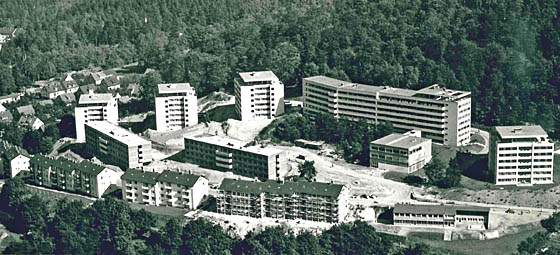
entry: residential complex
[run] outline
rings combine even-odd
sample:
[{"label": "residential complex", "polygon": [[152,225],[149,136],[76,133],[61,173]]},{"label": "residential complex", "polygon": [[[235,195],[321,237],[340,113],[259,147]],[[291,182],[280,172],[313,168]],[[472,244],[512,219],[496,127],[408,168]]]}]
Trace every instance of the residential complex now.
[{"label": "residential complex", "polygon": [[110,93],[102,94],[97,94],[90,93],[86,94],[81,94],[78,104],[75,109],[76,137],[79,142],[85,142],[85,124],[92,121],[100,121],[104,120],[114,124],[118,124],[118,104],[116,99]]},{"label": "residential complex", "polygon": [[217,212],[229,215],[238,215],[258,218],[297,219],[332,223],[343,222],[348,212],[348,189],[343,185],[315,182],[300,181],[298,182],[288,182],[284,183],[273,181],[260,182],[229,179],[224,179],[219,189],[219,193],[217,199]]},{"label": "residential complex", "polygon": [[402,89],[385,86],[373,86],[353,83],[322,76],[316,76],[303,79],[303,109],[305,114],[330,114],[337,118],[345,118],[353,120],[364,120],[371,123],[376,123],[384,121],[392,123],[393,127],[400,133],[415,129],[422,132],[423,137],[432,139],[433,142],[453,146],[460,146],[468,144],[470,140],[471,114],[471,93],[469,92],[446,89],[436,84],[419,90]]},{"label": "residential complex", "polygon": [[287,163],[286,156],[284,151],[272,148],[264,148],[260,146],[246,146],[242,141],[217,136],[207,135],[200,135],[196,136],[189,136],[185,137],[185,156],[187,161],[208,168],[217,169],[223,171],[230,171],[236,174],[251,177],[257,177],[262,180],[271,179],[275,180],[283,177],[283,173],[286,173]]},{"label": "residential complex", "polygon": [[117,165],[122,168],[139,168],[152,161],[151,148],[151,142],[133,133],[107,121],[92,121],[85,124],[85,135],[86,145],[89,150],[102,159],[104,163]]},{"label": "residential complex", "polygon": [[394,225],[414,227],[456,228],[475,229],[480,230],[489,229],[491,217],[491,209],[486,207],[464,206],[457,206],[434,204],[405,204],[399,203],[394,206],[393,211],[393,219]]},{"label": "residential complex", "polygon": [[122,195],[125,200],[131,203],[159,206],[167,206],[191,209],[196,209],[200,203],[204,196],[208,195],[208,180],[201,176],[170,171],[166,170],[161,173],[151,172],[143,172],[138,170],[130,169],[121,176],[122,184]]},{"label": "residential complex", "polygon": [[497,126],[492,130],[491,134],[489,154],[489,169],[493,176],[496,185],[520,185],[549,184],[553,183],[553,173],[554,143],[548,139],[547,133],[539,126]]},{"label": "residential complex", "polygon": [[63,94],[72,93],[76,93],[79,89],[79,87],[75,81],[52,81],[42,88],[41,92],[41,96],[45,98],[52,99],[54,99]]},{"label": "residential complex", "polygon": [[432,159],[432,148],[431,139],[423,138],[422,139],[420,131],[413,130],[403,134],[391,134],[376,140],[370,143],[370,166],[376,168],[406,173],[411,173],[421,169]]},{"label": "residential complex", "polygon": [[114,171],[105,167],[91,163],[86,160],[79,163],[62,158],[51,158],[38,154],[33,157],[30,161],[31,182],[37,185],[46,187],[59,189],[65,191],[84,194],[95,197],[101,198],[106,189],[112,184],[116,184],[120,176]]},{"label": "residential complex", "polygon": [[239,73],[240,77],[234,80],[235,106],[236,112],[242,121],[269,119],[273,119],[278,116],[284,113],[284,85],[272,71],[262,71],[258,72],[243,72]]},{"label": "residential complex", "polygon": [[155,98],[156,118],[156,127],[157,131],[161,132],[177,130],[194,125],[198,124],[198,117],[197,96],[194,88],[187,83],[174,83],[172,84],[158,84],[158,93]]}]

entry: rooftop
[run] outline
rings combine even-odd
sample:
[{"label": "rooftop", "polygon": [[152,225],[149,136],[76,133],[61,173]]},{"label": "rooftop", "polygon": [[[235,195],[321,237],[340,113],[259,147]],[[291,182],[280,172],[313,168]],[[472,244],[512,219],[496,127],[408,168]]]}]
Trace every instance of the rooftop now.
[{"label": "rooftop", "polygon": [[142,145],[151,144],[151,142],[125,129],[111,123],[107,121],[95,121],[93,122],[89,122],[85,124],[85,125],[95,129],[102,133],[107,135],[129,146],[135,146]]},{"label": "rooftop", "polygon": [[31,126],[37,121],[41,121],[40,119],[34,116],[30,115],[22,115],[19,120],[18,123],[20,125],[26,125]]},{"label": "rooftop", "polygon": [[112,94],[108,93],[104,93],[102,94],[83,94],[81,95],[79,100],[79,104],[86,104],[105,103],[109,103],[113,98]]},{"label": "rooftop", "polygon": [[12,93],[12,94],[1,96],[0,95],[0,100],[11,98],[15,98],[14,99],[19,97],[23,94],[19,93]]},{"label": "rooftop", "polygon": [[132,169],[128,169],[121,177],[122,180],[133,181],[142,182],[140,183],[156,184],[159,173],[153,172],[146,172],[138,170]]},{"label": "rooftop", "polygon": [[55,167],[61,169],[70,170],[74,170],[85,174],[97,176],[97,175],[106,168],[100,165],[94,164],[86,160],[79,162],[72,161],[64,158],[56,158],[47,157],[41,154],[37,154],[30,161],[31,165],[36,164],[40,165],[44,167]]},{"label": "rooftop", "polygon": [[258,71],[254,72],[240,72],[239,75],[245,83],[252,82],[264,81],[273,80],[278,80],[278,77],[271,71]]},{"label": "rooftop", "polygon": [[0,112],[6,111],[6,109],[1,103],[0,106]]},{"label": "rooftop", "polygon": [[495,128],[497,132],[502,139],[509,138],[513,138],[534,137],[543,137],[541,136],[547,137],[548,135],[547,134],[541,126],[536,125],[534,126],[496,126]]},{"label": "rooftop", "polygon": [[402,134],[393,133],[372,142],[370,143],[375,144],[389,146],[399,148],[408,149],[421,144],[425,142],[431,142],[431,139],[413,136]]},{"label": "rooftop", "polygon": [[265,155],[274,155],[283,151],[278,149],[272,148],[266,148],[268,147],[263,148],[257,145],[256,146],[244,147],[246,143],[235,139],[206,134],[191,136],[185,136],[186,139],[196,140],[197,141],[218,146],[224,147],[241,150],[258,154]]},{"label": "rooftop", "polygon": [[193,86],[192,88],[189,83],[169,83],[165,84],[158,84],[158,90],[160,94],[175,93],[181,93],[194,91],[194,90]]},{"label": "rooftop", "polygon": [[157,177],[157,181],[160,182],[167,182],[176,184],[186,186],[189,188],[195,185],[198,180],[201,176],[183,173],[170,171],[169,170],[165,170]]},{"label": "rooftop", "polygon": [[297,181],[299,182],[288,182],[282,183],[270,180],[265,182],[260,182],[240,180],[230,179],[225,179],[223,180],[219,189],[224,191],[254,194],[259,194],[266,192],[274,194],[289,195],[296,193],[324,196],[334,198],[338,197],[344,186],[342,185],[317,182]]},{"label": "rooftop", "polygon": [[483,207],[469,206],[454,206],[450,205],[428,204],[405,204],[399,203],[394,205],[393,213],[410,213],[431,214],[435,214],[456,215],[458,210],[459,211],[484,212],[488,213],[490,210],[490,208]]},{"label": "rooftop", "polygon": [[60,95],[60,98],[63,102],[67,103],[71,103],[76,101],[75,95],[72,93],[68,93]]},{"label": "rooftop", "polygon": [[10,111],[2,111],[4,112],[0,112],[0,122],[4,123],[9,122],[11,122],[13,120],[13,116]]},{"label": "rooftop", "polygon": [[24,115],[34,115],[35,113],[35,111],[32,105],[24,105],[26,106],[21,106],[16,108],[19,114]]}]

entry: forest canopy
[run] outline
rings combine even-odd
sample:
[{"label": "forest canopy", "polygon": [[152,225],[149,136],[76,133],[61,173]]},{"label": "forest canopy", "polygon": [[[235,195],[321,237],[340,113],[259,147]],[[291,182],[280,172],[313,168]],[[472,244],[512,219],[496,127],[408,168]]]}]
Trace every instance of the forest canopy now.
[{"label": "forest canopy", "polygon": [[0,53],[0,95],[16,91],[36,80],[50,78],[61,72],[81,69],[91,66],[111,67],[138,61],[142,66],[157,69],[165,82],[191,82],[201,96],[213,91],[231,89],[233,77],[240,71],[272,69],[288,86],[299,86],[303,76],[322,75],[373,85],[385,85],[415,89],[437,83],[452,89],[468,90],[473,93],[473,122],[487,126],[532,123],[539,124],[558,137],[560,133],[560,71],[559,2],[551,0],[534,1],[530,0],[494,1],[476,0],[397,0],[375,1],[337,0],[246,0],[165,0],[157,1],[135,0],[34,0],[30,1],[2,0],[0,4],[0,27],[19,27],[16,38],[3,47]]}]

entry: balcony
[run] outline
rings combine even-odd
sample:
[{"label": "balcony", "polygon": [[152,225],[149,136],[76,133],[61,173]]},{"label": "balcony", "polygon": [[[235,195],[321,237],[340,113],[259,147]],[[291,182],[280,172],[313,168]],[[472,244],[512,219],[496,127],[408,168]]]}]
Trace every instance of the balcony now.
[{"label": "balcony", "polygon": [[231,158],[224,158],[216,156],[215,160],[219,162],[225,163],[228,164],[232,164],[232,162],[233,162]]},{"label": "balcony", "polygon": [[232,169],[233,167],[233,166],[229,164],[225,164],[218,162],[216,162],[216,166],[219,167],[223,168]]}]

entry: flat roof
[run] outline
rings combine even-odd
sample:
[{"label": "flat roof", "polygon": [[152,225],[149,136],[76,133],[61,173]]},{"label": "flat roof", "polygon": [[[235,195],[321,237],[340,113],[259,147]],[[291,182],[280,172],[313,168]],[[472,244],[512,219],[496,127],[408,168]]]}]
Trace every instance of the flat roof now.
[{"label": "flat roof", "polygon": [[509,138],[535,137],[540,137],[544,136],[547,137],[548,135],[547,134],[541,126],[537,125],[532,125],[534,126],[496,126],[495,129],[502,139]]},{"label": "flat roof", "polygon": [[431,139],[414,136],[409,136],[409,135],[393,133],[381,138],[370,143],[374,144],[388,146],[407,149],[421,144],[425,142],[431,142]]},{"label": "flat roof", "polygon": [[266,155],[268,156],[277,154],[282,152],[282,150],[273,148],[267,147],[262,148],[262,147],[258,145],[245,147],[246,143],[242,141],[230,138],[206,134],[191,136],[185,136],[186,139],[190,139],[218,146],[230,148],[262,155]]},{"label": "flat roof", "polygon": [[396,213],[410,213],[431,214],[435,214],[456,215],[458,211],[465,211],[478,212],[489,213],[491,209],[486,207],[468,206],[441,205],[439,204],[407,204],[399,203],[394,205],[393,212]]},{"label": "flat roof", "polygon": [[271,71],[256,71],[252,72],[240,72],[239,75],[245,83],[246,82],[254,82],[272,80],[278,80],[278,77]]},{"label": "flat roof", "polygon": [[85,123],[85,125],[89,126],[121,142],[129,146],[136,146],[140,145],[151,144],[151,142],[125,129],[118,126],[107,121],[94,121],[92,122]]},{"label": "flat roof", "polygon": [[158,92],[162,94],[173,93],[178,93],[194,91],[194,90],[193,86],[192,88],[189,83],[168,83],[164,84],[158,84]]},{"label": "flat roof", "polygon": [[122,180],[133,181],[142,182],[140,183],[156,184],[159,173],[153,172],[146,172],[138,170],[132,169],[128,169],[121,177]]},{"label": "flat roof", "polygon": [[80,95],[79,104],[85,104],[104,103],[109,103],[113,98],[112,94],[110,93],[103,93],[99,94],[84,94]]},{"label": "flat roof", "polygon": [[291,195],[295,193],[301,193],[311,195],[315,195],[331,197],[335,198],[338,197],[344,186],[339,184],[334,184],[318,182],[309,182],[305,181],[291,182],[287,182],[283,183],[271,180],[264,182],[229,179],[225,178],[222,182],[219,189],[224,191],[251,194],[260,194],[264,192],[267,192],[272,194]]}]

